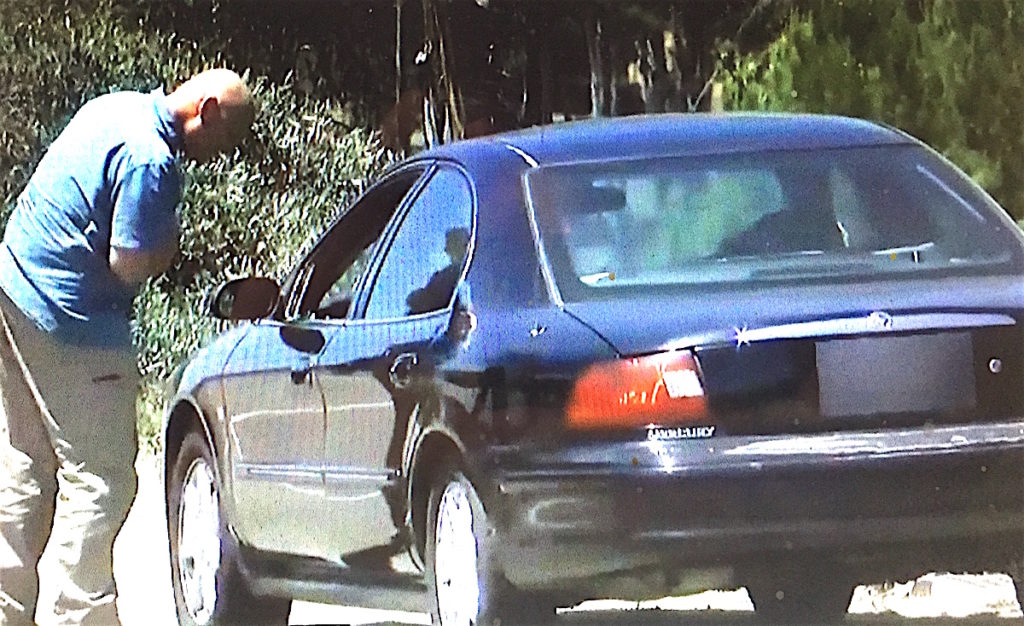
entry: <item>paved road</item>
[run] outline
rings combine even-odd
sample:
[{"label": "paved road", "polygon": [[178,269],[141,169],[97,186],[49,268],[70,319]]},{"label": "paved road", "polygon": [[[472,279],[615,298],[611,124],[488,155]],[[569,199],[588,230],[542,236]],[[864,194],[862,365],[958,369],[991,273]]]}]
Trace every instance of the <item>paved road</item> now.
[{"label": "paved road", "polygon": [[[932,574],[883,591],[876,587],[858,587],[845,624],[934,626],[952,624],[958,625],[1007,624],[1006,618],[1020,617],[1010,578],[1003,575],[976,576]],[[115,575],[120,593],[118,608],[124,626],[175,626],[171,587],[161,474],[157,458],[141,455],[137,464],[140,480],[139,494],[114,548]],[[610,626],[650,626],[687,624],[712,626],[755,624],[747,592],[741,589],[733,591],[714,591],[683,598],[671,598],[639,605],[608,601],[586,603],[574,611],[560,614],[558,622],[565,625]],[[289,624],[429,624],[429,617],[423,614],[375,611],[346,607],[295,602]],[[52,602],[44,592],[40,605]],[[41,625],[46,626],[45,611],[39,615]],[[47,563],[44,555],[44,576]]]}]

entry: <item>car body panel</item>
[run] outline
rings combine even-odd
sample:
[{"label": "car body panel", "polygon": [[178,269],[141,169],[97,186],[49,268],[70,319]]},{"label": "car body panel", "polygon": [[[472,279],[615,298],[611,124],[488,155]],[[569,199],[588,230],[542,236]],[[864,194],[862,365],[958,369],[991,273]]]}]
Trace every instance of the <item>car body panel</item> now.
[{"label": "car body panel", "polygon": [[[492,456],[497,495],[493,501],[508,544],[507,573],[525,587],[544,583],[554,568],[574,570],[566,579],[584,579],[624,568],[624,559],[637,568],[668,553],[693,567],[727,563],[740,567],[746,561],[826,549],[843,558],[873,565],[900,544],[950,543],[948,558],[967,564],[977,542],[1019,534],[1023,504],[1019,488],[1024,450],[1024,420],[883,432],[834,433],[785,436],[736,436],[681,440],[643,439],[631,442],[595,442],[556,450],[504,448]],[[578,559],[577,554],[592,554],[591,559]],[[760,488],[748,488],[753,479]]]},{"label": "car body panel", "polygon": [[867,121],[828,115],[799,115],[762,113],[698,114],[645,115],[570,122],[556,127],[544,126],[440,146],[428,154],[468,161],[467,153],[487,150],[492,159],[509,145],[521,152],[528,161],[543,164],[666,156],[702,155],[764,150],[823,149],[838,147],[903,144],[917,142],[908,135]]},{"label": "car body panel", "polygon": [[320,555],[320,542],[311,539],[316,535],[323,504],[324,410],[322,393],[312,374],[312,364],[316,355],[294,348],[287,339],[291,326],[260,322],[253,325],[228,359],[222,379],[225,400],[223,408],[228,444],[228,461],[233,488],[229,493],[230,504],[238,521],[234,527],[242,542],[268,551]]},{"label": "car body panel", "polygon": [[342,556],[388,545],[405,524],[403,452],[415,404],[410,387],[416,386],[424,368],[432,367],[432,340],[444,333],[448,319],[434,315],[399,324],[352,322],[328,344],[317,368],[327,404],[327,464],[325,468],[327,498],[337,504],[337,514],[327,523],[339,526],[326,540]]},{"label": "car body panel", "polygon": [[[733,342],[742,334],[746,341],[757,339],[757,330],[766,329],[763,336],[778,339],[793,338],[777,328],[794,324],[866,318],[877,311],[897,318],[926,314],[969,314],[990,312],[997,315],[1024,310],[1024,284],[1015,276],[975,277],[968,281],[959,278],[905,281],[897,292],[884,282],[860,281],[854,283],[764,287],[706,290],[695,293],[649,294],[643,300],[644,316],[635,315],[637,305],[625,299],[567,303],[565,309],[584,321],[626,355]],[[849,335],[870,332],[906,332],[898,323],[890,327],[858,330],[807,326],[804,335],[837,334]],[[937,318],[934,323],[941,328],[944,322]],[[956,298],[949,297],[951,289],[956,291]]]}]

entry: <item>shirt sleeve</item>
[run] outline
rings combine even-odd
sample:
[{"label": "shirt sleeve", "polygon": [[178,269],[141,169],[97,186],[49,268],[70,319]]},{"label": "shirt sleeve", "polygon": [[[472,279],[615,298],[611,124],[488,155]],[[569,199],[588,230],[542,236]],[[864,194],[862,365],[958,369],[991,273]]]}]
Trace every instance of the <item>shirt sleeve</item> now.
[{"label": "shirt sleeve", "polygon": [[110,246],[144,252],[156,250],[167,243],[169,239],[178,237],[179,222],[176,210],[181,195],[181,178],[174,164],[149,164],[135,167],[125,173],[115,189],[110,240]]}]

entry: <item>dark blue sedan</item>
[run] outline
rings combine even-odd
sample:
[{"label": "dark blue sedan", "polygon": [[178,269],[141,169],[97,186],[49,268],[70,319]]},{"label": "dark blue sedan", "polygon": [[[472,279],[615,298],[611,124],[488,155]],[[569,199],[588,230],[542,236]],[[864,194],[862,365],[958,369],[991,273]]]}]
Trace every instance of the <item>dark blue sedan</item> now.
[{"label": "dark blue sedan", "polygon": [[419,154],[396,167],[343,212],[283,283],[255,277],[228,282],[211,302],[214,315],[243,322],[194,355],[176,380],[166,423],[166,483],[176,604],[182,624],[285,622],[291,598],[429,611],[437,625],[533,623],[555,618],[555,608],[595,597],[652,598],[718,587],[747,586],[758,614],[784,623],[842,618],[856,583],[913,577],[930,570],[1007,571],[1022,583],[1024,547],[1024,239],[1002,209],[953,165],[917,140],[889,127],[842,117],[738,114],[653,116],[569,123],[451,144]]}]

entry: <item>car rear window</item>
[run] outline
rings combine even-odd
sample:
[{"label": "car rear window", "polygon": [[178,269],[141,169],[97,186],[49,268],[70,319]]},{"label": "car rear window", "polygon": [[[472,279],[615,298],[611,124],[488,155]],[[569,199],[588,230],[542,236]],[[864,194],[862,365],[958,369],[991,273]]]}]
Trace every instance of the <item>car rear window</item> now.
[{"label": "car rear window", "polygon": [[824,150],[757,152],[546,166],[529,171],[526,186],[547,256],[562,291],[568,297],[624,287],[824,279],[908,273],[988,273],[1021,268],[1021,253],[1010,222],[999,214],[1002,210],[963,174],[929,150],[915,145],[891,145]]}]

